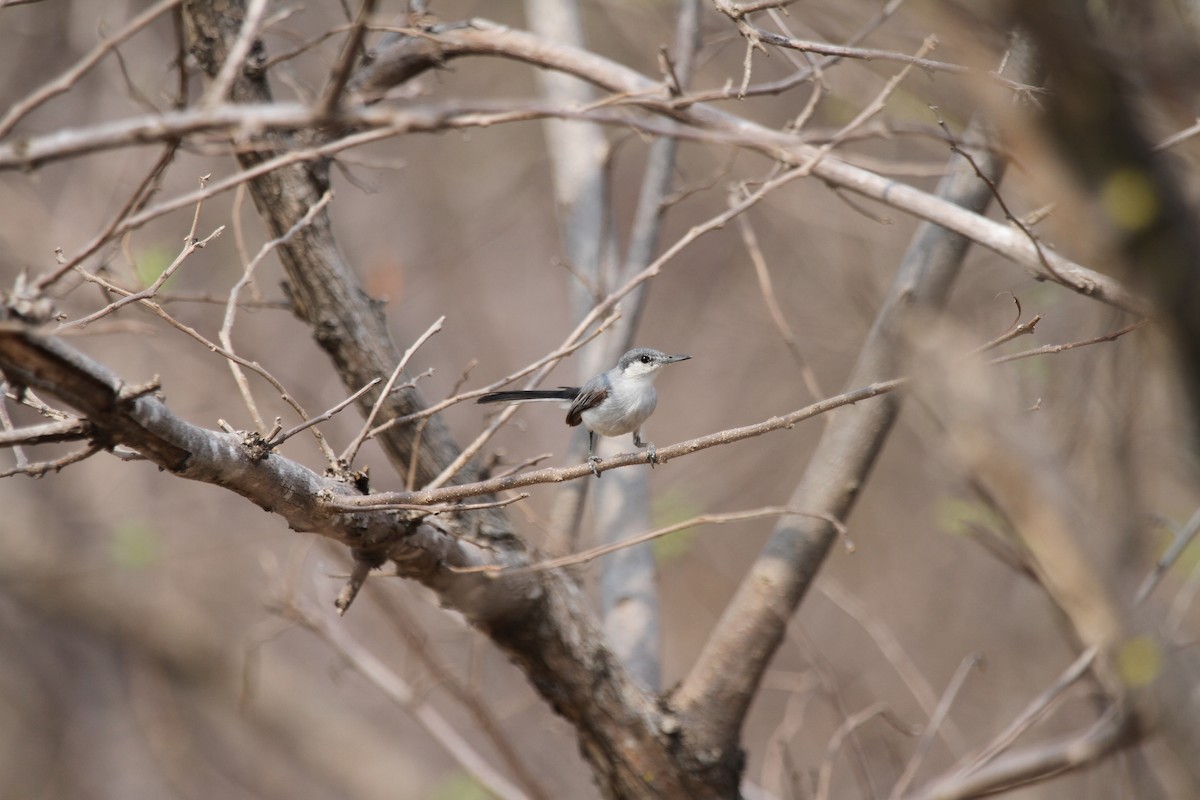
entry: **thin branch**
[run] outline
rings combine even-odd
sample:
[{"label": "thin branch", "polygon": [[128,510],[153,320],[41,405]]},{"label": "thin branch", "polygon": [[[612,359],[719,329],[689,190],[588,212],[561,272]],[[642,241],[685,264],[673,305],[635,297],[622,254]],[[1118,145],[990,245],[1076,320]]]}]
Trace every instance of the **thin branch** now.
[{"label": "thin branch", "polygon": [[[271,449],[276,448],[297,434],[329,419],[350,405],[380,382],[382,379],[376,378],[331,408],[315,417],[308,419],[284,433],[269,437],[266,446]],[[330,449],[325,456],[331,465],[337,463],[337,457]],[[319,441],[325,441],[322,436]]]},{"label": "thin branch", "polygon": [[58,472],[68,466],[85,460],[104,449],[100,444],[90,443],[83,448],[52,461],[31,463],[0,471],[0,478],[5,478],[20,474],[24,474],[32,477],[39,478],[50,472]]},{"label": "thin branch", "polygon": [[330,625],[322,615],[300,604],[294,599],[289,602],[276,602],[275,609],[278,613],[315,634],[337,653],[356,671],[388,698],[409,713],[416,722],[465,770],[491,793],[506,800],[524,800],[526,794],[493,768],[470,744],[441,713],[435,709],[402,678],[350,636],[343,625]]},{"label": "thin branch", "polygon": [[[419,518],[444,514],[456,514],[462,512],[506,507],[529,497],[529,493],[520,493],[507,498],[500,500],[469,504],[458,502],[439,505],[425,505],[398,503],[388,503],[371,507],[377,510],[397,510],[417,512]],[[488,571],[468,568],[461,571],[468,573]]]},{"label": "thin branch", "polygon": [[[800,422],[843,406],[855,404],[896,390],[909,383],[910,377],[899,377],[842,393],[781,416],[777,416],[751,425],[728,429],[657,449],[658,463],[706,449],[793,427]],[[593,470],[587,463],[559,468],[550,468],[502,477],[495,477],[475,483],[406,492],[386,493],[349,500],[355,508],[371,506],[372,502],[430,504],[546,483],[556,483],[591,475]],[[1143,323],[1137,323],[1110,334],[1081,342],[1053,345],[994,359],[989,363],[995,365],[1033,356],[1063,352],[1073,348],[1111,341],[1138,328]],[[595,466],[600,471],[648,463],[647,453],[639,452],[609,457]]]},{"label": "thin branch", "polygon": [[[324,210],[332,200],[333,194],[331,190],[325,193],[293,226],[282,235],[263,244],[254,258],[247,263],[242,275],[230,290],[226,303],[224,318],[218,337],[227,352],[233,353],[232,333],[236,312],[239,306],[238,295],[245,286],[252,281],[254,271],[266,256],[275,249],[291,239],[300,231],[312,223],[317,214]],[[235,382],[260,433],[265,432],[265,424],[259,412],[244,373],[237,361],[230,359],[227,362],[233,375]],[[326,452],[326,457],[332,460],[332,452]],[[324,444],[323,440],[318,436],[318,442]],[[328,450],[327,444],[323,449]]]},{"label": "thin branch", "polygon": [[91,434],[91,426],[84,420],[75,418],[18,428],[11,427],[11,421],[6,418],[8,413],[4,412],[5,428],[0,434],[0,448],[18,448],[23,445],[32,446],[42,444],[75,441],[88,438]]},{"label": "thin branch", "polygon": [[0,437],[0,447],[8,446],[12,448],[17,467],[25,467],[29,462],[22,446],[27,443],[32,444],[28,439],[31,429],[27,428],[20,434],[15,433],[15,427],[8,412],[6,395],[7,387],[7,382],[0,382],[0,423],[3,429],[3,433]]},{"label": "thin branch", "polygon": [[816,376],[800,348],[798,339],[788,323],[778,302],[770,272],[753,227],[746,215],[740,215],[737,220],[742,237],[755,272],[762,298],[772,321],[796,363],[805,386],[814,399],[824,395],[817,380]]},{"label": "thin branch", "polygon": [[506,732],[486,701],[474,687],[459,679],[453,666],[443,659],[430,642],[420,622],[394,592],[383,590],[378,583],[372,583],[376,589],[371,596],[384,610],[384,616],[393,629],[407,644],[410,652],[421,662],[428,674],[435,676],[440,685],[471,714],[478,730],[482,732],[514,776],[533,800],[549,800],[554,795],[543,786],[539,776],[523,759],[514,745],[514,737]]},{"label": "thin branch", "polygon": [[983,748],[963,761],[953,775],[962,778],[978,770],[995,759],[1008,748],[1025,732],[1045,716],[1064,695],[1068,689],[1083,678],[1094,664],[1099,651],[1097,647],[1093,646],[1083,651],[1077,659],[1048,687],[1036,696],[1009,724],[1005,729]]},{"label": "thin branch", "polygon": [[[162,286],[184,262],[190,256],[198,250],[203,248],[224,231],[225,225],[220,226],[205,238],[197,240],[194,235],[201,204],[197,204],[192,230],[185,238],[185,247],[167,268],[163,270],[151,285],[142,290],[126,294],[116,301],[93,313],[78,319],[60,324],[56,331],[60,333],[73,328],[81,328],[130,304],[152,298]],[[202,178],[202,185],[206,182]]]},{"label": "thin branch", "polygon": [[[931,718],[935,715],[938,703],[938,696],[890,628],[871,617],[863,603],[842,588],[836,580],[825,576],[816,588],[831,602],[862,627],[901,678],[926,715]],[[956,753],[961,752],[961,743],[965,737],[947,716],[937,730],[950,751]]]},{"label": "thin branch", "polygon": [[844,742],[859,728],[876,717],[881,717],[890,721],[900,730],[905,730],[904,726],[896,719],[890,706],[884,702],[877,702],[859,712],[848,717],[839,727],[829,741],[820,767],[816,795],[817,800],[829,800],[832,786],[833,769]]},{"label": "thin branch", "polygon": [[217,75],[212,81],[198,106],[204,109],[213,109],[226,100],[232,87],[244,65],[246,59],[257,38],[260,26],[267,7],[267,0],[249,0],[243,16],[241,29]]},{"label": "thin branch", "polygon": [[1134,603],[1138,604],[1142,603],[1158,584],[1169,569],[1180,557],[1200,532],[1200,508],[1198,508],[1181,531],[1175,532],[1174,539],[1169,549],[1159,558],[1151,572],[1145,578],[1136,593]]},{"label": "thin branch", "polygon": [[890,800],[897,800],[914,777],[933,743],[942,723],[947,716],[951,705],[956,698],[971,670],[983,663],[982,653],[972,653],[961,661],[926,728],[923,733],[913,754],[889,796]]},{"label": "thin branch", "polygon": [[[291,406],[302,420],[309,418],[307,413],[295,398],[291,396],[281,382],[257,362],[250,361],[234,353],[227,351],[217,343],[208,339],[195,329],[174,318],[157,303],[147,298],[138,301],[139,305],[149,310],[168,324],[203,345],[206,349],[253,371],[269,383],[280,395],[283,400]],[[78,269],[79,274],[86,280],[102,287],[108,291],[124,295],[128,295],[132,293],[107,281],[100,276]]]},{"label": "thin branch", "polygon": [[337,112],[344,91],[362,47],[369,20],[376,6],[376,0],[362,0],[338,59],[332,70],[329,78],[316,105],[318,117],[331,117]]},{"label": "thin branch", "polygon": [[[523,102],[516,110],[492,113],[464,111],[460,106],[453,109],[342,109],[344,123],[379,127],[308,151],[296,151],[276,158],[289,164],[312,160],[325,154],[401,133],[475,127],[554,116],[594,120],[689,138],[730,143],[752,148],[791,163],[806,163],[817,151],[792,135],[774,131],[700,105],[672,113],[694,116],[689,121],[708,130],[689,129],[625,116],[611,116],[575,109],[542,109]],[[1056,253],[1036,249],[1022,233],[922,191],[828,156],[812,166],[815,177],[928,220],[969,238],[1077,292],[1141,314],[1146,304],[1112,279],[1074,263]],[[82,133],[61,132],[52,137],[31,137],[18,148],[0,143],[0,170],[36,165],[42,162],[167,137],[181,137],[205,131],[229,131],[235,135],[247,135],[260,130],[305,128],[318,123],[311,109],[298,104],[276,103],[265,106],[244,105],[222,106],[203,113],[193,110],[156,115],[152,119],[102,124]],[[607,61],[599,67],[627,80],[648,80]],[[554,54],[554,46],[538,42],[537,53]],[[645,98],[638,103],[657,110],[664,104]],[[262,174],[280,166],[266,167],[265,163],[254,168],[255,174]],[[140,214],[121,228],[145,224]],[[248,178],[244,173],[228,183],[234,185]],[[1042,266],[1042,258],[1052,266],[1048,273]]]},{"label": "thin branch", "polygon": [[466,573],[485,573],[494,574],[513,571],[528,572],[555,569],[583,564],[605,555],[654,540],[673,533],[701,525],[729,523],[784,515],[817,516],[835,526],[847,536],[845,527],[840,521],[824,515],[815,515],[786,507],[769,506],[745,511],[698,515],[687,520],[667,526],[620,541],[595,547],[579,553],[546,560],[518,567],[509,567],[501,565],[488,565],[455,570]]},{"label": "thin branch", "polygon": [[22,118],[39,106],[56,96],[68,91],[94,66],[116,47],[154,21],[157,17],[179,5],[181,0],[161,0],[132,20],[113,36],[101,42],[71,68],[13,105],[0,122],[0,138],[6,136]]},{"label": "thin branch", "polygon": [[39,277],[35,284],[37,291],[44,291],[78,266],[107,243],[123,232],[121,226],[130,215],[144,207],[157,189],[159,180],[173,160],[178,147],[178,140],[173,140],[168,142],[159,158],[147,173],[126,202],[112,218],[107,226],[70,259],[66,259],[54,270]]},{"label": "thin branch", "polygon": [[1142,319],[1136,322],[1106,334],[1088,339],[1079,341],[1044,346],[992,359],[989,363],[997,365],[1036,356],[1061,353],[1076,348],[1114,341],[1119,338],[1151,323],[1151,319]]},{"label": "thin branch", "polygon": [[359,432],[339,458],[339,462],[347,465],[351,465],[360,448],[372,431],[372,426],[386,399],[392,390],[399,375],[405,368],[411,358],[426,341],[441,330],[446,317],[442,315],[404,352],[364,422]]},{"label": "thin branch", "polygon": [[970,775],[945,777],[908,796],[905,800],[966,800],[1020,787],[1090,765],[1122,746],[1130,743],[1134,729],[1132,717],[1119,705],[1113,705],[1088,729],[1052,741],[1011,752]]},{"label": "thin branch", "polygon": [[753,26],[749,26],[763,43],[802,52],[813,53],[847,59],[856,59],[866,61],[884,61],[901,63],[911,68],[916,67],[926,72],[976,76],[992,81],[1013,91],[1025,95],[1046,93],[1046,89],[1007,78],[995,72],[983,73],[965,66],[925,58],[924,53],[914,56],[898,52],[879,49],[839,45],[793,38]]}]

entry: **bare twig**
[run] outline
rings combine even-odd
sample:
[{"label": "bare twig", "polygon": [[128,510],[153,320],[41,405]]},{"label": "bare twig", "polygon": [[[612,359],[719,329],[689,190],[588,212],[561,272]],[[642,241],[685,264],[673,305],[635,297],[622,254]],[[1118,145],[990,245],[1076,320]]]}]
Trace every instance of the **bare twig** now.
[{"label": "bare twig", "polygon": [[101,451],[104,447],[94,443],[90,443],[79,450],[52,461],[31,463],[0,471],[0,478],[4,478],[19,474],[24,474],[33,477],[41,477],[49,472],[58,472],[68,466],[82,461]]},{"label": "bare twig", "polygon": [[[460,109],[407,109],[389,111],[376,107],[341,111],[345,122],[379,127],[308,151],[298,151],[277,157],[292,163],[320,158],[318,151],[333,152],[407,131],[465,128],[555,116],[603,121],[681,137],[736,143],[797,164],[811,159],[816,149],[791,135],[773,131],[699,105],[689,110],[699,128],[684,128],[625,116],[609,117],[575,109],[541,109],[524,103],[515,110],[495,113],[472,113]],[[812,167],[814,174],[828,182],[909,212],[967,237],[1074,290],[1116,306],[1140,312],[1146,304],[1114,281],[1053,253],[1034,248],[1025,235],[914,188],[835,159],[824,158]],[[235,134],[271,129],[294,129],[319,123],[309,108],[298,104],[276,103],[265,106],[224,106],[202,113],[193,110],[156,115],[152,119],[110,124],[74,135],[60,133],[51,138],[30,137],[18,148],[0,143],[0,170],[159,138],[180,137],[203,131],[230,131]],[[552,44],[521,41],[520,47],[536,49],[537,56],[552,62],[551,56],[576,57],[576,53],[558,53]],[[609,78],[620,83],[648,80],[606,62]],[[663,103],[652,97],[638,102],[652,108],[663,108]],[[141,214],[121,227],[145,224]],[[264,163],[253,168],[257,175],[271,170]],[[1042,269],[1042,257],[1053,267],[1049,273]],[[248,178],[244,173],[229,183],[233,185]]]},{"label": "bare twig", "polygon": [[776,46],[809,53],[868,61],[886,61],[902,63],[908,67],[917,67],[927,72],[939,72],[960,75],[974,75],[992,81],[1013,91],[1023,94],[1041,94],[1047,91],[1043,88],[1007,78],[995,72],[979,72],[965,66],[925,58],[926,52],[915,56],[893,51],[842,45],[798,39],[782,35],[760,28],[750,26],[762,42]]},{"label": "bare twig", "polygon": [[1143,319],[1110,333],[1084,340],[1044,346],[992,359],[989,363],[994,364],[1001,364],[1032,357],[1043,355],[1060,353],[1072,349],[1113,341],[1150,323],[1150,319]]},{"label": "bare twig", "polygon": [[1179,558],[1200,532],[1200,509],[1197,509],[1182,530],[1175,532],[1174,539],[1169,549],[1159,558],[1151,572],[1145,578],[1137,590],[1134,601],[1137,605],[1142,603],[1158,584],[1169,569]]},{"label": "bare twig", "polygon": [[[75,418],[18,428],[13,428],[2,403],[0,403],[0,414],[4,421],[4,429],[0,434],[0,448],[12,448],[17,452],[22,445],[34,445],[74,441],[87,438],[91,431],[90,425],[84,420]],[[19,457],[17,466],[23,466]]]},{"label": "bare twig", "polygon": [[37,107],[56,96],[70,90],[79,80],[86,73],[116,47],[151,23],[158,17],[178,5],[181,0],[161,0],[133,19],[112,37],[101,42],[71,68],[12,106],[0,122],[0,138],[6,136],[21,119]]},{"label": "bare twig", "polygon": [[1063,696],[1068,689],[1085,676],[1094,663],[1099,650],[1095,646],[1085,649],[1054,683],[1034,698],[1009,724],[1005,729],[983,748],[966,759],[953,774],[957,777],[964,777],[992,761],[1009,747],[1026,731],[1046,715]]},{"label": "bare twig", "polygon": [[781,337],[795,360],[806,388],[814,398],[820,398],[824,393],[820,387],[815,374],[801,350],[796,336],[788,323],[778,302],[768,266],[759,246],[757,236],[746,215],[738,216],[739,229],[754,268],[761,295],[771,318]]},{"label": "bare twig", "polygon": [[[846,614],[857,622],[864,629],[904,682],[927,716],[931,718],[935,715],[939,697],[901,645],[890,628],[876,620],[872,619],[863,603],[842,588],[837,581],[827,576],[818,584],[817,589]],[[947,715],[937,730],[952,753],[960,752],[964,736]]]},{"label": "bare twig", "polygon": [[361,51],[368,23],[376,5],[376,0],[361,0],[357,14],[350,28],[350,34],[344,43],[343,48],[317,103],[317,114],[322,117],[331,117],[337,112],[341,98],[356,61]]},{"label": "bare twig", "polygon": [[514,737],[506,732],[502,723],[493,712],[487,701],[474,686],[459,678],[453,666],[441,657],[437,649],[433,647],[421,623],[394,592],[380,588],[380,583],[371,584],[375,591],[368,588],[372,598],[384,609],[385,619],[408,646],[409,650],[424,667],[427,673],[436,677],[440,686],[458,701],[471,715],[478,730],[484,734],[513,775],[533,800],[550,800],[554,795],[544,787],[538,775],[523,759],[514,744]]},{"label": "bare twig", "polygon": [[850,716],[841,724],[828,743],[820,768],[816,796],[817,800],[829,800],[832,786],[833,769],[844,741],[851,736],[858,728],[877,717],[885,718],[900,730],[907,732],[907,728],[896,718],[890,706],[884,702],[877,702],[857,713]]},{"label": "bare twig", "polygon": [[889,796],[891,800],[897,800],[914,777],[933,743],[943,721],[946,717],[952,704],[971,670],[983,663],[982,653],[972,653],[961,661],[929,722],[926,726],[913,754]]},{"label": "bare twig", "polygon": [[[909,377],[901,377],[842,393],[784,415],[753,424],[706,435],[658,449],[657,456],[660,463],[707,448],[739,441],[783,429],[790,429],[800,422],[842,406],[851,405],[894,391],[908,383]],[[588,463],[565,467],[544,469],[501,478],[497,477],[475,483],[409,492],[381,494],[352,501],[368,507],[372,502],[391,502],[424,504],[437,503],[545,483],[556,483],[593,474]],[[1082,342],[1048,346],[995,359],[988,363],[998,364],[1038,355],[1061,352],[1078,347],[1106,342],[1137,329],[1138,325],[1132,325],[1110,334]],[[596,466],[600,471],[647,463],[647,454],[642,452],[624,454],[607,458]]]},{"label": "bare twig", "polygon": [[[397,510],[418,512],[420,518],[444,514],[506,507],[529,497],[529,493],[520,493],[505,499],[471,504],[457,502],[431,506],[425,505],[398,503],[390,503],[372,507],[377,510]],[[475,570],[464,570],[469,573]]]},{"label": "bare twig", "polygon": [[524,800],[525,794],[491,766],[449,722],[403,679],[351,637],[344,626],[330,625],[319,613],[300,604],[294,599],[289,602],[277,602],[275,610],[283,616],[315,634],[340,655],[351,666],[388,698],[411,714],[414,720],[464,769],[491,793],[506,800]]},{"label": "bare twig", "polygon": [[113,238],[123,232],[122,226],[132,213],[143,207],[151,198],[157,186],[159,179],[173,160],[179,141],[173,140],[168,143],[155,163],[147,173],[126,202],[112,218],[108,225],[77,253],[69,259],[65,259],[56,269],[39,277],[35,284],[37,290],[43,291],[81,264]]},{"label": "bare twig", "polygon": [[379,397],[368,414],[359,432],[339,458],[340,462],[348,465],[352,463],[360,447],[372,432],[372,426],[388,395],[392,390],[396,380],[414,354],[428,339],[441,330],[446,317],[442,315],[406,350],[392,372]]},{"label": "bare twig", "polygon": [[202,108],[211,109],[225,101],[257,37],[267,6],[267,0],[248,0],[239,34],[229,51],[228,55],[219,72],[210,84],[204,97],[199,104]]},{"label": "bare twig", "polygon": [[682,530],[706,524],[722,524],[783,515],[818,516],[845,532],[845,526],[838,520],[830,518],[826,515],[815,515],[789,508],[772,506],[745,511],[714,514],[704,514],[617,542],[595,547],[579,553],[546,560],[515,568],[493,565],[457,570],[466,573],[478,572],[493,574],[517,570],[528,572],[560,568],[584,564],[605,555],[630,547],[645,543]]},{"label": "bare twig", "polygon": [[[203,239],[196,239],[195,233],[198,223],[201,203],[197,202],[192,227],[185,239],[185,247],[171,264],[159,274],[149,287],[137,292],[129,293],[105,307],[82,318],[61,324],[56,331],[60,332],[74,328],[82,328],[93,322],[118,310],[128,304],[152,298],[163,285],[174,273],[195,251],[204,247],[224,231],[225,226],[220,226]],[[200,179],[202,188],[206,185],[208,176],[204,176]]]},{"label": "bare twig", "polygon": [[[382,379],[376,378],[331,408],[315,417],[308,419],[284,433],[269,437],[266,446],[273,449],[299,433],[329,419],[350,405],[380,382]],[[336,455],[330,450],[326,455],[331,465],[338,463]],[[324,441],[323,436],[319,441]]]},{"label": "bare twig", "polygon": [[1113,705],[1088,729],[1052,741],[1011,752],[977,771],[964,776],[954,775],[939,779],[921,790],[906,796],[907,800],[967,800],[1022,786],[1091,764],[1129,741],[1132,730],[1132,719],[1122,706]]},{"label": "bare twig", "polygon": [[[282,235],[265,243],[252,260],[247,263],[241,277],[230,290],[227,300],[223,322],[218,337],[227,352],[235,352],[232,341],[232,333],[236,312],[239,306],[238,295],[245,286],[252,281],[254,271],[266,256],[276,248],[288,241],[304,228],[311,224],[314,218],[332,201],[333,195],[332,191],[327,191],[308,211],[304,216]],[[260,433],[265,432],[265,424],[259,412],[248,383],[239,363],[231,359],[227,361],[232,372],[235,382]],[[327,457],[333,454],[327,453]]]},{"label": "bare twig", "polygon": [[[267,381],[294,410],[302,420],[309,418],[307,413],[299,403],[273,375],[258,363],[250,361],[232,352],[226,350],[219,344],[208,339],[196,330],[171,316],[159,304],[148,298],[144,298],[138,301],[139,305],[149,310],[168,324],[203,345],[206,349],[253,371]],[[133,294],[96,275],[79,269],[83,279],[101,286],[108,291],[123,295]]]}]

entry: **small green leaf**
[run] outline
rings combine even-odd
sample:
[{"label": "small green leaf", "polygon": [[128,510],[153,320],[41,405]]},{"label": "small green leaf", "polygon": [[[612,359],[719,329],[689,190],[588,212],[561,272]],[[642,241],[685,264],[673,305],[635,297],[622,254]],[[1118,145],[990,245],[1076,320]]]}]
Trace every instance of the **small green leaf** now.
[{"label": "small green leaf", "polygon": [[132,266],[138,279],[144,288],[150,286],[172,264],[173,256],[169,250],[161,246],[150,246],[140,250],[136,255],[134,262]]},{"label": "small green leaf", "polygon": [[429,796],[431,800],[489,800],[493,796],[488,792],[472,777],[466,773],[461,772],[448,777],[437,786]]},{"label": "small green leaf", "polygon": [[[701,514],[703,510],[694,503],[688,493],[681,487],[673,487],[667,491],[657,496],[653,504],[652,515],[656,529],[679,523]],[[690,551],[697,532],[694,528],[685,528],[655,539],[652,544],[655,559],[660,564],[682,557]]]},{"label": "small green leaf", "polygon": [[144,569],[154,565],[159,559],[161,541],[156,531],[143,520],[131,519],[121,523],[113,530],[109,543],[110,558],[114,564],[123,568],[135,570]]},{"label": "small green leaf", "polygon": [[1143,687],[1154,681],[1160,673],[1162,664],[1162,655],[1158,643],[1148,636],[1137,636],[1123,643],[1117,651],[1117,665],[1120,676],[1127,686],[1134,688]]},{"label": "small green leaf", "polygon": [[961,498],[944,498],[938,502],[935,512],[935,521],[938,528],[947,533],[958,535],[967,535],[980,528],[1001,532],[1007,529],[1003,519],[984,503],[976,500],[968,500]]}]

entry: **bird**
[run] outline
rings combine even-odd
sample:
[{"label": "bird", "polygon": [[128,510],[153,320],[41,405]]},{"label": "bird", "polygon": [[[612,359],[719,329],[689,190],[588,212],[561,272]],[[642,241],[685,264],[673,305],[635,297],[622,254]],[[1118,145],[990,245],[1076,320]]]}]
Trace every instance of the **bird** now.
[{"label": "bird", "polygon": [[602,460],[594,454],[596,434],[613,437],[632,432],[634,446],[647,449],[648,462],[653,466],[657,461],[654,443],[641,441],[640,428],[655,410],[657,397],[654,381],[663,367],[669,364],[690,359],[691,355],[670,355],[658,350],[639,347],[627,351],[614,367],[590,379],[581,387],[560,387],[556,389],[499,391],[485,394],[476,399],[479,404],[509,402],[558,401],[567,405],[566,423],[570,426],[583,425],[589,432],[588,464],[596,478],[601,477],[597,466]]}]

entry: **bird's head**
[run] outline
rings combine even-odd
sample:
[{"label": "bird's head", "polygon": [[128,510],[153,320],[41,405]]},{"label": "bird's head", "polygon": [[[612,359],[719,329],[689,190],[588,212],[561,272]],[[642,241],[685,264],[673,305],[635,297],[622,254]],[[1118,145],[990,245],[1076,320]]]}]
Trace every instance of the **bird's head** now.
[{"label": "bird's head", "polygon": [[660,351],[648,348],[635,348],[624,354],[618,363],[618,368],[624,377],[642,377],[653,378],[663,366],[675,362],[690,359],[691,355],[669,355]]}]

